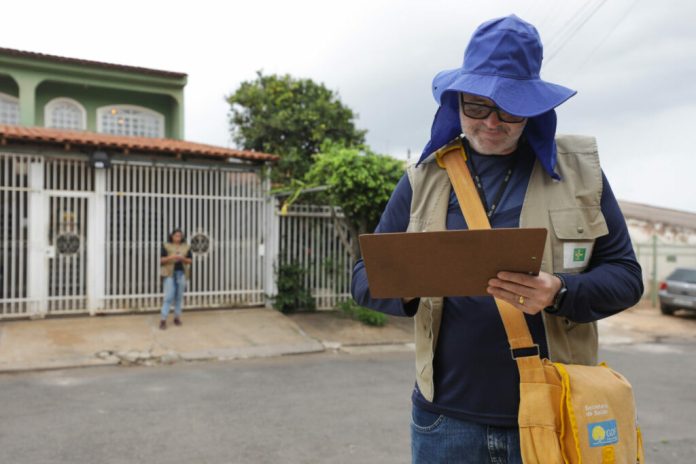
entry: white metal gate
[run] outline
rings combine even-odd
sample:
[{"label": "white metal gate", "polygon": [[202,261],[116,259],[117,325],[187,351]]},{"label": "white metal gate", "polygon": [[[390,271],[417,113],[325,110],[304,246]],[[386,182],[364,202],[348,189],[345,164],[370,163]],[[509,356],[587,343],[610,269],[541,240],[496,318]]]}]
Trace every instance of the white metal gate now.
[{"label": "white metal gate", "polygon": [[46,204],[43,214],[48,215],[39,223],[30,226],[45,228],[42,233],[47,239],[46,263],[47,275],[44,281],[47,288],[45,292],[46,302],[45,311],[49,314],[73,314],[87,312],[87,290],[86,286],[87,264],[87,252],[86,248],[88,213],[87,207],[89,199],[93,194],[93,181],[94,173],[84,158],[45,158],[43,186]]},{"label": "white metal gate", "polygon": [[117,164],[108,171],[105,188],[106,202],[106,238],[105,311],[157,309],[162,303],[162,290],[159,272],[160,251],[169,231],[181,227],[192,246],[193,255],[192,274],[184,301],[185,307],[222,307],[265,304],[263,265],[261,254],[266,222],[265,211],[267,200],[265,184],[257,172],[215,168]]},{"label": "white metal gate", "polygon": [[0,307],[0,318],[17,317],[24,317],[27,313],[30,300],[27,293],[27,235],[29,180],[28,175],[31,163],[40,161],[36,158],[25,156],[0,153]]},{"label": "white metal gate", "polygon": [[279,264],[296,263],[306,270],[305,284],[315,298],[318,309],[333,309],[341,301],[350,298],[350,280],[352,272],[352,265],[350,253],[341,240],[339,234],[349,237],[348,229],[343,220],[343,213],[337,210],[334,216],[330,206],[296,204],[291,206],[285,215],[280,215],[279,252]]},{"label": "white metal gate", "polygon": [[49,242],[48,265],[48,312],[53,314],[84,312],[87,308],[86,276],[87,268],[87,255],[85,246],[87,233],[87,198],[79,196],[67,196],[49,195],[49,227],[48,238]]},{"label": "white metal gate", "polygon": [[43,315],[156,310],[161,305],[162,291],[159,273],[160,250],[170,230],[183,228],[193,249],[193,275],[185,297],[185,307],[209,308],[264,304],[269,275],[264,254],[268,225],[272,212],[267,182],[254,166],[198,165],[189,162],[176,165],[116,161],[111,169],[93,170],[84,156],[40,156],[0,152],[0,319]]}]

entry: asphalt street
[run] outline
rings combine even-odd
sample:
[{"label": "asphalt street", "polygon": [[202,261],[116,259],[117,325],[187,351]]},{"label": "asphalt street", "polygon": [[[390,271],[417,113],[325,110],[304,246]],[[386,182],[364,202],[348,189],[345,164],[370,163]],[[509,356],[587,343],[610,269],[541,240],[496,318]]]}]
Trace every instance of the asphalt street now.
[{"label": "asphalt street", "polygon": [[[410,395],[413,383],[413,353],[378,353],[355,355],[329,353],[220,363],[198,363],[156,367],[112,367],[0,375],[0,464],[71,463],[168,463],[410,463],[409,442]],[[617,345],[603,349],[602,358],[634,383],[649,463],[689,463],[696,454],[696,342],[674,342],[654,344]]]},{"label": "asphalt street", "polygon": [[626,345],[616,345],[600,350],[600,359],[604,360],[613,368],[626,376],[633,386],[638,410],[638,417],[644,437],[647,462],[655,464],[683,464],[696,462],[696,341],[673,340],[668,342],[654,343],[641,343]]},{"label": "asphalt street", "polygon": [[169,463],[401,463],[408,460],[409,407],[412,376],[412,352],[400,355],[358,356],[342,354],[322,354],[236,362],[183,364],[151,368],[97,368],[0,376],[0,464],[79,463]]}]

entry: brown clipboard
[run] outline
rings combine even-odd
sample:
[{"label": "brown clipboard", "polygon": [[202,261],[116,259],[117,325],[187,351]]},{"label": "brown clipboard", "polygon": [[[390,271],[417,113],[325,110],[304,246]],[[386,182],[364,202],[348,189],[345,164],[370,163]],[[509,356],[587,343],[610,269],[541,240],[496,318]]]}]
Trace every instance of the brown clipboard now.
[{"label": "brown clipboard", "polygon": [[370,293],[373,298],[436,297],[447,296],[487,296],[488,281],[501,271],[519,272],[537,275],[540,270],[547,233],[546,228],[502,228],[483,230],[464,230],[432,232],[364,234],[359,237],[362,254],[366,269]]}]

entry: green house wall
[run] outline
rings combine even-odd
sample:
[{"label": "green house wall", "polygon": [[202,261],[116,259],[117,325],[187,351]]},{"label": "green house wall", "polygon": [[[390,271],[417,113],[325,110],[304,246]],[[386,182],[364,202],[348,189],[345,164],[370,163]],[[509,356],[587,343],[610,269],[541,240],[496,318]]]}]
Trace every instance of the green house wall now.
[{"label": "green house wall", "polygon": [[123,104],[143,107],[164,115],[165,121],[165,138],[184,139],[184,90],[187,80],[186,76],[181,74],[166,75],[135,70],[106,68],[75,63],[56,62],[25,56],[4,55],[0,52],[0,92],[19,97],[20,113],[20,124],[27,126],[44,126],[44,107],[50,100],[60,97],[72,98],[82,104],[87,113],[87,131],[97,131],[97,109],[102,106]]},{"label": "green house wall", "polygon": [[63,97],[73,98],[85,108],[87,115],[87,130],[97,132],[97,111],[100,107],[112,105],[134,105],[150,109],[165,117],[165,138],[178,138],[173,123],[177,103],[171,96],[90,86],[84,86],[48,81],[42,83],[37,87],[35,111],[36,117],[36,125],[45,126],[44,110],[47,103],[56,98]]}]

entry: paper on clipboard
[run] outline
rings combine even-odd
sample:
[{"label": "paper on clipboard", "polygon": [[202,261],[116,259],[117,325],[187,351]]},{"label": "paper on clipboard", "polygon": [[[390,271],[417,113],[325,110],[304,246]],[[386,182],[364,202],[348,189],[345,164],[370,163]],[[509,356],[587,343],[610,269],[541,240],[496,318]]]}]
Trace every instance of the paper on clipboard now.
[{"label": "paper on clipboard", "polygon": [[547,233],[545,228],[516,228],[510,229],[464,230],[432,232],[368,234],[361,235],[359,239],[372,298],[432,297],[449,296],[482,296],[487,294],[488,281],[501,271],[521,272],[537,275],[540,269]]}]

